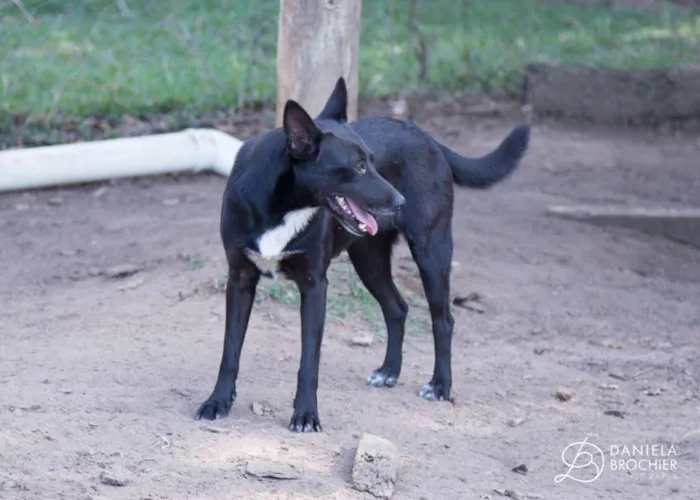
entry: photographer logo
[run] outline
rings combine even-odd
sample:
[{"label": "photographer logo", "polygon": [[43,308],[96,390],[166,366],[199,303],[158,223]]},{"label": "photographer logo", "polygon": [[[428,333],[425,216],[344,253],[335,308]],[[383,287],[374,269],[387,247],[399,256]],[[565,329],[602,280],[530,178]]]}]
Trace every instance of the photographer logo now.
[{"label": "photographer logo", "polygon": [[561,483],[567,480],[582,483],[591,483],[599,479],[606,469],[611,473],[621,474],[626,478],[637,478],[663,480],[674,477],[678,471],[678,452],[673,444],[610,445],[605,451],[600,447],[590,442],[590,435],[582,441],[569,444],[562,452],[561,459],[566,468],[565,472],[557,475],[554,479],[555,483]]}]

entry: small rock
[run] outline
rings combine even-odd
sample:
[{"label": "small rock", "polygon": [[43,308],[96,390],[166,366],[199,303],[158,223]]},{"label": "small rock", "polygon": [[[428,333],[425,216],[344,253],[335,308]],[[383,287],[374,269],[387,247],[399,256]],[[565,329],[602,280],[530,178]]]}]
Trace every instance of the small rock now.
[{"label": "small rock", "polygon": [[254,414],[258,416],[264,416],[270,414],[272,411],[270,407],[266,403],[262,402],[254,401],[251,405],[251,409]]},{"label": "small rock", "polygon": [[139,266],[132,264],[121,264],[109,268],[104,271],[104,275],[108,278],[112,279],[116,279],[131,276],[141,271],[143,268]]},{"label": "small rock", "polygon": [[48,204],[54,206],[61,205],[63,202],[63,198],[59,196],[58,196],[48,199],[47,202]]},{"label": "small rock", "polygon": [[258,416],[263,416],[264,414],[264,409],[262,403],[255,401],[251,404],[251,409],[254,414]]},{"label": "small rock", "polygon": [[545,347],[538,347],[533,349],[534,354],[539,355],[541,355],[550,350],[549,348]]},{"label": "small rock", "polygon": [[649,389],[645,391],[645,395],[652,397],[660,396],[663,391],[662,389],[658,388],[649,388]]},{"label": "small rock", "polygon": [[168,198],[170,199],[166,199],[162,200],[162,204],[165,206],[172,206],[176,205],[180,203],[180,200],[177,198]]},{"label": "small rock", "polygon": [[13,489],[14,490],[21,491],[25,492],[29,490],[27,486],[11,479],[8,479],[3,482],[0,482],[0,491]]},{"label": "small rock", "polygon": [[515,490],[509,489],[494,489],[493,492],[501,496],[511,498],[515,500],[544,500],[544,496],[540,494],[526,493],[522,493]]},{"label": "small rock", "polygon": [[520,474],[525,475],[528,473],[528,467],[524,464],[520,464],[512,469],[512,473],[513,472]]},{"label": "small rock", "polygon": [[77,269],[72,271],[71,271],[68,277],[70,279],[73,281],[79,281],[85,278],[85,270],[83,269]]},{"label": "small rock", "polygon": [[137,278],[119,286],[118,289],[121,291],[123,291],[135,289],[141,286],[145,282],[143,278]]},{"label": "small rock", "polygon": [[573,393],[569,391],[564,389],[559,389],[555,394],[556,397],[559,401],[566,402],[570,401],[573,397]]},{"label": "small rock", "polygon": [[472,292],[464,296],[457,296],[452,300],[453,305],[468,309],[481,314],[485,313],[485,307],[479,302],[483,297],[477,292]]},{"label": "small rock", "polygon": [[177,294],[177,297],[179,301],[183,301],[187,299],[196,295],[199,291],[199,290],[196,286],[194,289],[188,290],[179,290]]},{"label": "small rock", "polygon": [[126,486],[130,483],[131,479],[131,472],[126,469],[122,467],[114,467],[109,470],[103,471],[100,475],[100,480],[103,484],[111,486],[120,487]]},{"label": "small rock", "polygon": [[259,460],[251,460],[246,465],[245,474],[252,477],[285,480],[292,480],[300,478],[300,474],[295,467],[289,464],[278,462],[274,462]]},{"label": "small rock", "polygon": [[519,493],[514,490],[508,489],[494,489],[493,492],[501,496],[511,498],[515,500],[520,500],[523,498],[522,497]]},{"label": "small rock", "polygon": [[624,419],[627,413],[620,410],[606,410],[605,412],[604,410],[604,415],[609,416],[613,416],[619,418]]},{"label": "small rock", "polygon": [[99,276],[102,274],[102,270],[99,270],[101,269],[94,267],[92,267],[88,269],[88,273],[90,276],[95,277]]},{"label": "small rock", "polygon": [[517,427],[523,424],[526,421],[522,418],[518,417],[512,419],[507,422],[506,423],[507,426],[513,428]]},{"label": "small rock", "polygon": [[92,195],[95,198],[101,198],[107,192],[107,188],[106,186],[102,186],[94,191]]},{"label": "small rock", "polygon": [[42,407],[39,405],[35,404],[27,407],[26,406],[22,407],[19,408],[22,410],[28,412],[36,412],[41,411]]},{"label": "small rock", "polygon": [[359,442],[352,471],[352,478],[354,486],[358,491],[368,492],[378,498],[387,500],[393,497],[399,462],[399,454],[395,446],[389,441],[381,437],[365,433]]},{"label": "small rock", "polygon": [[350,340],[350,345],[355,346],[368,347],[372,345],[374,341],[372,337],[366,336],[360,336],[354,338]]},{"label": "small rock", "polygon": [[626,377],[622,374],[614,372],[612,372],[608,375],[612,378],[617,380],[624,381],[626,380]]},{"label": "small rock", "polygon": [[607,348],[612,349],[623,349],[623,344],[617,341],[609,339],[607,339],[600,342],[600,345]]},{"label": "small rock", "polygon": [[463,307],[470,310],[480,314],[484,314],[486,311],[486,309],[483,304],[481,304],[478,302],[468,302],[461,307]]},{"label": "small rock", "polygon": [[63,249],[65,250],[61,250],[60,253],[62,256],[69,257],[74,256],[78,253],[77,250],[69,249]]},{"label": "small rock", "polygon": [[619,389],[619,385],[617,384],[599,384],[599,386],[598,387],[603,390],[612,391],[618,390]]},{"label": "small rock", "polygon": [[202,431],[218,434],[225,434],[229,432],[226,429],[212,426],[204,425],[200,426],[200,428]]}]

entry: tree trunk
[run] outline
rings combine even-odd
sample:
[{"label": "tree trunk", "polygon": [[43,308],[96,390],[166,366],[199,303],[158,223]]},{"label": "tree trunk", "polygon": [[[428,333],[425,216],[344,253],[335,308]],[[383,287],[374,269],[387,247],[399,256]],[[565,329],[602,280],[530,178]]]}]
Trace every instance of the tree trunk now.
[{"label": "tree trunk", "polygon": [[357,119],[358,79],[358,57],[361,19],[361,0],[280,0],[277,58],[277,82],[276,125],[281,126],[284,106],[288,99],[297,100],[313,118],[320,112],[340,76],[345,77],[348,90],[348,120]]}]

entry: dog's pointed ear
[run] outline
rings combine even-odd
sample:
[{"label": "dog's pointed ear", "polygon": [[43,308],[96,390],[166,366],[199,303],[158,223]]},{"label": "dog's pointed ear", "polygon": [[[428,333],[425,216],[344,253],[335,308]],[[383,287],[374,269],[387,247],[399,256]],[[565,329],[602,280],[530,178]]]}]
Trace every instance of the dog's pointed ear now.
[{"label": "dog's pointed ear", "polygon": [[308,113],[295,100],[288,100],[285,105],[283,116],[283,125],[286,137],[286,142],[288,151],[291,156],[297,159],[305,161],[311,160],[317,155],[321,137],[321,133]]},{"label": "dog's pointed ear", "polygon": [[321,112],[318,116],[318,118],[327,119],[332,119],[337,121],[346,122],[347,120],[347,105],[348,101],[347,90],[347,86],[344,78],[341,76],[337,81],[335,87]]}]

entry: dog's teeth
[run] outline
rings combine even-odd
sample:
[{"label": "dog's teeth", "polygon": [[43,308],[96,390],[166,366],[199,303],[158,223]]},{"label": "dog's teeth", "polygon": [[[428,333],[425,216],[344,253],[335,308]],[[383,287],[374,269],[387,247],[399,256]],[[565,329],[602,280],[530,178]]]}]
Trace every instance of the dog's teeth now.
[{"label": "dog's teeth", "polygon": [[366,231],[367,227],[366,224],[362,223],[360,224],[358,225],[360,226],[358,226],[361,231]]},{"label": "dog's teeth", "polygon": [[345,208],[346,206],[346,202],[344,198],[340,196],[336,196],[336,200],[341,207]]}]

